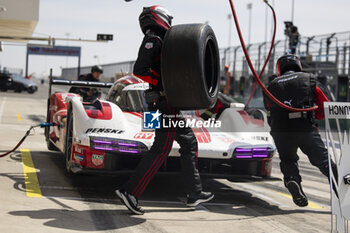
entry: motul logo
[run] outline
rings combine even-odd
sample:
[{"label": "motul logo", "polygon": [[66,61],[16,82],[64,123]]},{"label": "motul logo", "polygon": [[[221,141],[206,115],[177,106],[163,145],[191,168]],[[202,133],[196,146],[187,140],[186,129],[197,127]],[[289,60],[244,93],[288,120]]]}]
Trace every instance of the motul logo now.
[{"label": "motul logo", "polygon": [[88,128],[85,133],[87,134],[90,133],[107,133],[120,134],[124,132],[124,130],[113,129],[109,128]]}]

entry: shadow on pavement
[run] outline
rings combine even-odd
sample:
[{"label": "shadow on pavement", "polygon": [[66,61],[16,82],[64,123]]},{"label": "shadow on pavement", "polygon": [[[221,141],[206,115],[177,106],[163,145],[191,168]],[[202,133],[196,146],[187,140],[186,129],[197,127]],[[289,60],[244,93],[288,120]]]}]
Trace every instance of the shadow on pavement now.
[{"label": "shadow on pavement", "polygon": [[145,219],[131,217],[128,211],[98,209],[92,210],[84,210],[50,209],[43,209],[41,210],[37,210],[15,211],[8,213],[14,216],[24,216],[28,217],[32,219],[44,219],[48,220],[43,225],[57,228],[73,230],[84,231],[111,230],[120,229],[140,224],[146,221]]},{"label": "shadow on pavement", "polygon": [[[68,176],[65,170],[64,158],[62,154],[55,152],[31,151],[32,156],[35,167],[38,171],[37,175],[43,196],[60,205],[62,209],[49,209],[18,211],[8,212],[15,216],[27,216],[33,219],[48,219],[43,225],[59,228],[86,231],[119,229],[145,222],[144,217],[134,216],[122,205],[123,210],[119,209],[122,204],[116,197],[115,189],[120,187],[126,180],[128,176],[87,176],[81,175],[72,177]],[[216,179],[202,179],[204,190],[214,192],[216,197],[209,203],[194,209],[186,207],[184,202],[185,198],[184,183],[180,175],[158,174],[148,187],[140,201],[141,206],[146,208],[146,213],[161,213],[160,215],[151,215],[149,220],[154,219],[165,221],[199,221],[195,217],[190,219],[180,213],[187,213],[196,210],[210,211],[207,214],[214,213],[222,214],[218,217],[211,217],[207,221],[234,221],[259,217],[281,215],[291,215],[297,213],[331,214],[327,211],[297,208],[293,209],[282,209],[278,206],[270,203],[248,192],[234,189]],[[60,202],[60,198],[73,199],[79,200],[92,209],[86,210],[76,210]],[[15,189],[25,192],[23,174],[0,174],[13,180]],[[20,155],[15,154],[10,157],[16,161],[20,161]],[[171,219],[162,213],[174,213]],[[104,210],[98,203],[109,206]],[[117,209],[108,209],[116,205]]]}]

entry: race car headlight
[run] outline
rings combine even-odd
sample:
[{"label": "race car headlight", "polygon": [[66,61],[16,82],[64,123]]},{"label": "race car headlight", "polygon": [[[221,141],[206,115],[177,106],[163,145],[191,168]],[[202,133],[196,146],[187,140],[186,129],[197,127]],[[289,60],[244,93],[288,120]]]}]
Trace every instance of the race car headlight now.
[{"label": "race car headlight", "polygon": [[272,156],[273,154],[273,150],[269,149],[271,148],[263,147],[248,148],[244,147],[237,147],[234,151],[234,157],[238,159],[260,158],[268,158]]},{"label": "race car headlight", "polygon": [[133,153],[135,154],[147,151],[148,150],[146,146],[143,143],[136,141],[121,139],[108,138],[100,137],[90,137],[90,144],[91,148],[98,150],[112,151],[124,153]]}]

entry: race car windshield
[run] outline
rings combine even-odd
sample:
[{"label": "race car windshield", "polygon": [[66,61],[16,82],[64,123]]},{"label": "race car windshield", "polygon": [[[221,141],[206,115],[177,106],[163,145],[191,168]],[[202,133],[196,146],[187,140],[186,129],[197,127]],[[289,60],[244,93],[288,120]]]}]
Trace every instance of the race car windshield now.
[{"label": "race car windshield", "polygon": [[127,91],[123,91],[123,94],[120,96],[121,98],[118,102],[119,107],[124,111],[135,112],[141,112],[148,111],[148,106],[146,102],[145,97],[144,90],[129,90]]},{"label": "race car windshield", "polygon": [[143,112],[148,110],[148,106],[145,100],[144,90],[131,90],[127,92],[128,102],[127,102],[131,108],[132,111],[137,112]]}]

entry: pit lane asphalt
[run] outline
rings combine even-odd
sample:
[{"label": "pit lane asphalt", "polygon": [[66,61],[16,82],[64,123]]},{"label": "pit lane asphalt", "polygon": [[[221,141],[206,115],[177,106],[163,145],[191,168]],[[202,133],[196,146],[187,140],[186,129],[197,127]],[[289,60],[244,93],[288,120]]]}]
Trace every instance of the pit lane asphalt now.
[{"label": "pit lane asphalt", "polygon": [[[192,209],[185,206],[181,182],[178,176],[170,175],[159,175],[152,181],[140,202],[146,211],[146,215],[140,216],[130,215],[128,210],[116,199],[114,190],[119,187],[127,177],[105,176],[68,176],[64,169],[64,158],[60,153],[47,150],[42,129],[37,129],[34,134],[30,135],[20,148],[9,156],[0,159],[0,232],[10,233],[17,232],[120,232],[204,232],[330,232],[330,219],[329,188],[327,179],[322,176],[318,170],[310,165],[305,156],[301,156],[300,167],[304,181],[303,187],[311,202],[307,208],[299,208],[293,204],[281,181],[255,182],[251,183],[233,182],[223,179],[203,179],[204,190],[215,192],[216,196],[211,202]],[[0,153],[10,150],[24,134],[30,125],[44,122],[46,117],[47,85],[39,85],[39,90],[36,94],[5,92],[0,92]],[[273,176],[281,178],[278,167],[278,156],[276,156],[273,165]]]}]

